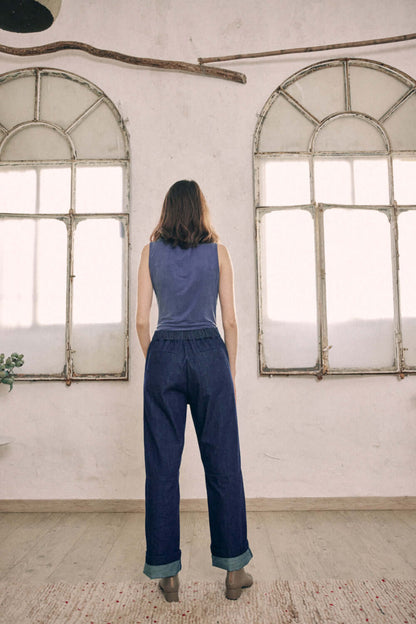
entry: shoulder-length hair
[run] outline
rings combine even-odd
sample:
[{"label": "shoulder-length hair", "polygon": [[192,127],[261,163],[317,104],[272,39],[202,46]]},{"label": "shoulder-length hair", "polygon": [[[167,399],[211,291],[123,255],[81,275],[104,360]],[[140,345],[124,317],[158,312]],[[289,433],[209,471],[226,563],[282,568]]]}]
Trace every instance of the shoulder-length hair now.
[{"label": "shoulder-length hair", "polygon": [[184,249],[204,243],[218,242],[218,236],[211,224],[209,213],[205,198],[199,186],[195,181],[181,180],[172,185],[165,197],[161,214],[158,224],[151,234],[150,240],[155,241],[162,239],[174,247],[179,246]]}]

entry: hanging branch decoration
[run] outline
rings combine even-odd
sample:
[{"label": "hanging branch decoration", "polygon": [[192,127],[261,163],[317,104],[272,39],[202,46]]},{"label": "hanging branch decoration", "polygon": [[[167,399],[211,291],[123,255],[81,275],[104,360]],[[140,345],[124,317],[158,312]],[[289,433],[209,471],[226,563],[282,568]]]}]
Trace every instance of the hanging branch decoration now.
[{"label": "hanging branch decoration", "polygon": [[186,62],[137,57],[121,53],[114,51],[97,48],[85,43],[73,41],[60,41],[39,46],[26,48],[20,48],[12,47],[0,44],[0,52],[7,54],[18,56],[32,56],[48,54],[65,50],[75,50],[82,51],[97,57],[107,58],[132,65],[149,67],[164,70],[179,71],[193,74],[213,77],[236,82],[242,84],[246,84],[246,76],[241,73],[216,67],[204,67],[199,64],[194,64]]},{"label": "hanging branch decoration", "polygon": [[378,39],[367,40],[343,43],[297,48],[284,49],[272,51],[223,56],[213,57],[199,58],[198,61],[201,65],[207,63],[229,61],[243,59],[257,58],[290,54],[301,53],[305,53],[328,50],[368,46],[406,41],[412,40],[416,39],[416,32],[410,34],[397,36]]}]

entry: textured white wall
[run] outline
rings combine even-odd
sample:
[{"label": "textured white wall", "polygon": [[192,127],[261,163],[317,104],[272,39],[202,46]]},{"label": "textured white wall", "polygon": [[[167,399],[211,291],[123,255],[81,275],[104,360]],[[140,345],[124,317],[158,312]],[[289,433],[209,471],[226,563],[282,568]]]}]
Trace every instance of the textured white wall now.
[{"label": "textured white wall", "polygon": [[[416,376],[399,381],[394,377],[330,378],[321,382],[300,378],[258,378],[256,348],[256,296],[251,143],[258,115],[270,92],[292,73],[319,60],[339,56],[352,56],[382,61],[414,76],[415,42],[352,50],[227,63],[227,67],[247,73],[247,86],[213,79],[125,66],[74,52],[27,59],[0,55],[0,72],[36,65],[61,68],[83,76],[97,84],[115,102],[126,122],[131,140],[132,166],[131,263],[131,381],[75,383],[69,389],[59,382],[18,383],[12,393],[0,387],[0,433],[14,437],[16,442],[0,449],[0,497],[5,498],[144,498],[144,466],[142,442],[142,393],[143,361],[134,332],[136,274],[139,253],[158,217],[165,192],[174,181],[184,177],[197,179],[206,194],[217,230],[233,255],[240,334],[238,369],[238,400],[241,448],[247,497],[374,496],[416,495],[415,465],[416,449]],[[414,0],[269,0],[204,1],[172,0],[64,0],[58,20],[48,31],[27,36],[1,32],[2,43],[17,46],[37,45],[56,40],[78,40],[131,54],[196,62],[198,57],[390,36],[414,31],[416,19]],[[189,417],[181,475],[181,493],[184,498],[205,497],[204,478],[191,421]]]}]

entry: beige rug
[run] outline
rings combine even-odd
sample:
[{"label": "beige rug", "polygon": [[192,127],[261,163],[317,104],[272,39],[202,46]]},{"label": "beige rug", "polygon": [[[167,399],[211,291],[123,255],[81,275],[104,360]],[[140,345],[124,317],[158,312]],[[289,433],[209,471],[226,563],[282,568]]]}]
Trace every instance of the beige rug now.
[{"label": "beige rug", "polygon": [[183,582],[180,591],[180,603],[166,603],[157,586],[157,581],[108,583],[104,582],[86,582],[73,585],[63,582],[38,586],[0,582],[0,624],[196,624],[352,624],[369,623],[416,624],[416,580],[379,579],[375,580],[340,580],[330,579],[322,581],[284,581],[260,582],[245,590],[238,601],[230,601],[224,598],[223,582]]}]

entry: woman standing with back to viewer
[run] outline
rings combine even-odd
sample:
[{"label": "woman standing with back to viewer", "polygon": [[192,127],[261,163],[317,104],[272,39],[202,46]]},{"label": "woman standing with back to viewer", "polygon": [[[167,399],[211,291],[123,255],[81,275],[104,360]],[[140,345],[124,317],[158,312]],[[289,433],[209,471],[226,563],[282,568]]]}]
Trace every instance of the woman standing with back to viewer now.
[{"label": "woman standing with back to viewer", "polygon": [[[147,550],[144,572],[148,577],[161,579],[159,585],[167,601],[178,601],[179,580],[178,576],[181,566],[179,515],[179,472],[184,442],[187,403],[190,407],[205,473],[209,513],[212,565],[226,570],[226,598],[237,599],[254,580],[243,568],[253,558],[247,539],[245,498],[241,467],[235,396],[235,383],[237,340],[232,264],[226,247],[217,243],[218,237],[211,225],[205,199],[197,183],[193,181],[182,180],[174,184],[166,194],[159,222],[142,252],[138,275],[138,291],[136,324],[138,337],[146,359],[144,379],[144,435],[146,482],[146,512],[145,525]],[[151,341],[149,321],[153,290],[158,301],[159,315],[157,328]],[[225,343],[219,334],[216,324],[216,306],[219,294]]]}]

